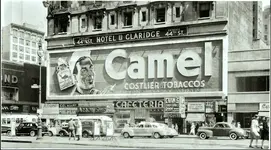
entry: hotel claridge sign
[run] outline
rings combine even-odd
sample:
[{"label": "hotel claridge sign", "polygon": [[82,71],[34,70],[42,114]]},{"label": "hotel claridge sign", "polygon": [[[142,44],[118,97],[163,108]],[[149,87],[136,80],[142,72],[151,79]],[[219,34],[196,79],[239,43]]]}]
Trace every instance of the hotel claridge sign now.
[{"label": "hotel claridge sign", "polygon": [[261,28],[261,9],[261,2],[243,1],[96,1],[44,1],[44,6],[48,9],[47,22],[47,35],[45,39],[47,43],[46,97],[46,101],[43,105],[42,121],[49,125],[57,118],[64,118],[68,119],[78,116],[107,116],[113,119],[116,130],[122,130],[125,125],[154,120],[160,123],[171,125],[177,125],[179,134],[188,134],[192,122],[198,122],[213,125],[217,122],[230,122],[234,120],[240,122],[242,127],[249,128],[252,117],[256,114],[269,114],[269,51],[262,41]]}]

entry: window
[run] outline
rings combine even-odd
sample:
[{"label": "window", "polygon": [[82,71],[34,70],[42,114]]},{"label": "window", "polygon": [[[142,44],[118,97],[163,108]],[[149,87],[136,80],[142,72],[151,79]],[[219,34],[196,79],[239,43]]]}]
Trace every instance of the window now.
[{"label": "window", "polygon": [[147,128],[151,128],[152,127],[151,124],[145,124],[146,129]]},{"label": "window", "polygon": [[115,15],[113,14],[110,15],[111,21],[111,23],[109,24],[114,25],[115,23]]},{"label": "window", "polygon": [[32,54],[37,54],[36,50],[34,49],[32,49]]},{"label": "window", "polygon": [[9,118],[7,118],[7,124],[10,124],[11,123],[11,119]]},{"label": "window", "polygon": [[16,123],[20,123],[20,118],[16,118]]},{"label": "window", "polygon": [[37,57],[33,56],[31,58],[32,61],[36,62],[36,58]]},{"label": "window", "polygon": [[267,25],[263,25],[265,26],[265,31],[269,30],[268,29],[268,26]]},{"label": "window", "polygon": [[13,30],[13,36],[18,36],[18,30],[14,29]]},{"label": "window", "polygon": [[124,26],[131,26],[132,24],[132,12],[124,12]]},{"label": "window", "polygon": [[19,50],[20,52],[24,52],[24,47],[23,46],[19,46]]},{"label": "window", "polygon": [[17,52],[13,52],[12,55],[12,57],[17,58]]},{"label": "window", "polygon": [[24,39],[21,39],[20,37],[20,44],[23,45],[24,45]]},{"label": "window", "polygon": [[30,41],[28,40],[26,40],[26,46],[30,46]]},{"label": "window", "polygon": [[216,123],[215,128],[224,128],[223,124],[217,124]]},{"label": "window", "polygon": [[180,16],[180,7],[176,7],[175,11],[176,9],[176,18],[179,18]]},{"label": "window", "polygon": [[68,8],[68,1],[61,1],[61,7],[64,8]]},{"label": "window", "polygon": [[30,54],[30,48],[26,47],[25,50],[26,53]]},{"label": "window", "polygon": [[165,22],[165,8],[159,8],[157,9],[156,10],[156,22]]},{"label": "window", "polygon": [[237,80],[237,92],[242,92],[259,91],[269,91],[269,76],[260,76],[256,77],[257,76],[253,77],[238,77]]},{"label": "window", "polygon": [[32,42],[32,47],[36,47],[36,42]]},{"label": "window", "polygon": [[13,45],[13,50],[17,51],[18,50],[18,46],[14,44]]},{"label": "window", "polygon": [[6,118],[2,118],[2,124],[6,124],[7,122]]},{"label": "window", "polygon": [[36,40],[35,35],[31,35],[31,40],[34,40],[32,41]]},{"label": "window", "polygon": [[18,38],[17,37],[13,37],[13,43],[17,43],[18,42]]},{"label": "window", "polygon": [[268,38],[267,40],[267,35],[264,35],[264,40],[266,40],[267,42]]},{"label": "window", "polygon": [[30,61],[30,55],[25,55],[25,59],[29,61]]},{"label": "window", "polygon": [[85,28],[86,26],[86,19],[84,17],[81,21],[82,23],[81,28]]},{"label": "window", "polygon": [[202,18],[206,17],[210,17],[210,3],[199,3],[199,17]]},{"label": "window", "polygon": [[94,16],[94,29],[101,29],[102,27],[102,16]]},{"label": "window", "polygon": [[22,31],[20,31],[19,36],[22,38],[24,38],[24,32]]},{"label": "window", "polygon": [[26,33],[26,37],[24,38],[29,39],[30,39],[31,35],[30,37],[30,33]]},{"label": "window", "polygon": [[146,21],[146,11],[143,11],[142,14],[142,22]]},{"label": "window", "polygon": [[[67,28],[69,24],[69,19],[67,15],[65,16],[63,16],[56,18],[55,22],[55,26],[56,30],[55,29],[56,34],[62,33],[66,33],[67,32]],[[38,36],[37,39],[38,42],[40,40]]]},{"label": "window", "polygon": [[21,54],[20,52],[19,57],[19,58],[23,60],[24,58],[24,54]]}]

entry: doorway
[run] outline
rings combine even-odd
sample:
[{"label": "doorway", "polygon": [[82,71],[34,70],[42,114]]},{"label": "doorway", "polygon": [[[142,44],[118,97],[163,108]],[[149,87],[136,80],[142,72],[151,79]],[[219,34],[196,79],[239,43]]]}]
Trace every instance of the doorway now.
[{"label": "doorway", "polygon": [[183,121],[185,119],[179,118],[172,118],[172,124],[176,125],[177,123],[178,129],[178,133],[180,134],[184,134]]}]

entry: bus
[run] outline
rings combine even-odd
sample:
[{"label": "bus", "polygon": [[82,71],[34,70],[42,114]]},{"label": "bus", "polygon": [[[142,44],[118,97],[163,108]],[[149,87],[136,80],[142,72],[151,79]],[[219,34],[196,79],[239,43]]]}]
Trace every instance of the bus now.
[{"label": "bus", "polygon": [[34,115],[24,114],[26,115],[22,114],[1,114],[1,118],[2,126],[12,127],[11,126],[11,122],[14,121],[15,121],[17,127],[20,123],[25,122],[37,122],[38,120],[38,116],[33,114]]}]

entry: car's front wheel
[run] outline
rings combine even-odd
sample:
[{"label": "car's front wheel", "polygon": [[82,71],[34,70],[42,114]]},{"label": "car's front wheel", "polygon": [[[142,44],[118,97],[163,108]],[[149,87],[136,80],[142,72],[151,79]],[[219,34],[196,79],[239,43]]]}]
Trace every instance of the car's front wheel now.
[{"label": "car's front wheel", "polygon": [[89,137],[89,133],[85,131],[84,133],[83,131],[82,137],[84,138],[88,138]]},{"label": "car's front wheel", "polygon": [[65,135],[64,131],[60,131],[59,134],[61,137],[64,137]]},{"label": "car's front wheel", "polygon": [[123,133],[124,138],[129,138],[130,137],[129,133],[125,132],[126,133]]},{"label": "car's front wheel", "polygon": [[237,140],[238,139],[238,135],[235,133],[230,133],[230,135],[229,136],[231,140]]},{"label": "car's front wheel", "polygon": [[155,132],[153,136],[156,140],[157,139],[161,137],[159,133],[157,132]]},{"label": "car's front wheel", "polygon": [[169,136],[169,138],[173,138],[175,136]]},{"label": "car's front wheel", "polygon": [[200,139],[207,139],[207,134],[203,132],[199,134]]},{"label": "car's front wheel", "polygon": [[30,136],[33,137],[36,135],[35,131],[30,131]]}]

